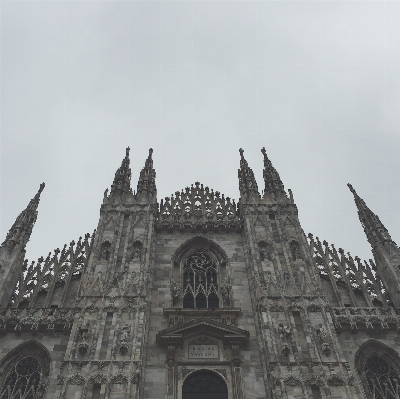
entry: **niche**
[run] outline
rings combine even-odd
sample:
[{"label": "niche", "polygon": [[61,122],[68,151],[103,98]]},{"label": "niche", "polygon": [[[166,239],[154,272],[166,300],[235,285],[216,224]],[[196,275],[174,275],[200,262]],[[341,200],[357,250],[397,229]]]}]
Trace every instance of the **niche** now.
[{"label": "niche", "polygon": [[100,250],[100,256],[99,260],[104,260],[109,261],[111,250],[111,243],[108,241],[106,241],[102,243]]},{"label": "niche", "polygon": [[293,240],[294,241],[291,241],[289,245],[292,258],[293,261],[299,260],[303,259],[302,258],[300,250],[300,246],[298,242]]},{"label": "niche", "polygon": [[264,260],[272,261],[272,249],[271,245],[265,242],[266,241],[262,241],[258,243],[258,246],[260,258],[261,261],[266,261]]},{"label": "niche", "polygon": [[135,241],[132,245],[131,253],[130,254],[129,261],[137,260],[141,261],[143,245],[142,242],[138,241]]}]

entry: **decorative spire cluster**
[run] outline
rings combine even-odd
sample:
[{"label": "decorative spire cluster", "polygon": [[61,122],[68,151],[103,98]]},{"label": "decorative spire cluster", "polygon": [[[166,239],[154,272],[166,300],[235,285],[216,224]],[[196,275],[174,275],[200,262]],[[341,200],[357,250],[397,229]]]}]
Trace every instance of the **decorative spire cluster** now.
[{"label": "decorative spire cluster", "polygon": [[392,242],[391,236],[386,228],[380,220],[379,217],[370,210],[363,199],[359,196],[351,184],[348,184],[349,189],[353,194],[354,198],[358,211],[359,219],[363,227],[368,240],[373,248],[379,243],[383,244],[386,242]]},{"label": "decorative spire cluster", "polygon": [[238,170],[239,184],[239,188],[241,196],[254,197],[258,198],[260,197],[256,180],[255,179],[254,174],[251,168],[249,167],[247,162],[243,155],[244,151],[241,147],[239,150],[241,158],[240,163],[240,169]]},{"label": "decorative spire cluster", "polygon": [[184,190],[175,192],[175,194],[165,198],[165,202],[161,200],[157,221],[160,228],[170,228],[175,227],[180,228],[204,226],[204,227],[217,229],[236,228],[240,228],[240,220],[238,216],[236,203],[228,197],[220,194],[220,192],[211,190],[198,182]]},{"label": "decorative spire cluster", "polygon": [[130,162],[129,155],[130,150],[129,146],[126,150],[126,155],[121,164],[121,167],[116,171],[113,183],[111,187],[110,195],[120,195],[124,193],[131,193],[131,188],[130,184],[131,176]]},{"label": "decorative spire cluster", "polygon": [[263,147],[261,151],[264,156],[264,165],[263,176],[265,184],[264,194],[264,198],[268,196],[272,197],[272,199],[276,200],[280,198],[287,198],[284,186],[277,171],[273,166],[266,153],[265,147]]},{"label": "decorative spire cluster", "polygon": [[7,234],[6,238],[2,245],[7,244],[10,253],[15,244],[22,243],[23,248],[29,240],[35,222],[37,218],[37,210],[39,203],[41,194],[45,186],[45,183],[42,183],[38,191],[34,197],[30,201],[26,209],[22,211]]},{"label": "decorative spire cluster", "polygon": [[137,195],[141,195],[147,193],[154,195],[156,191],[155,181],[156,173],[153,167],[153,161],[152,156],[153,150],[151,147],[149,150],[149,155],[145,163],[145,167],[141,170],[137,188]]}]

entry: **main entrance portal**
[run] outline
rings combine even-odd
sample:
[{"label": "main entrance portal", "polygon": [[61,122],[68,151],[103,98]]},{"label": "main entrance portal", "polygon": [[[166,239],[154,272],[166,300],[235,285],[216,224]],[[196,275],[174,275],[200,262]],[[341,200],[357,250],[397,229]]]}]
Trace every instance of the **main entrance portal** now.
[{"label": "main entrance portal", "polygon": [[215,373],[204,370],[200,370],[202,371],[195,372],[188,377],[184,383],[182,389],[182,399],[228,399],[228,395],[226,383],[225,384],[224,380]]}]

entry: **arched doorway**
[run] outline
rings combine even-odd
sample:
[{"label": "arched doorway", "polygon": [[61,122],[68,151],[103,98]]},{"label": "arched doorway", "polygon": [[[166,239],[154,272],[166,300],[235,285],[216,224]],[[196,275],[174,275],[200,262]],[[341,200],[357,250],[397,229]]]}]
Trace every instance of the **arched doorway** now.
[{"label": "arched doorway", "polygon": [[182,388],[182,399],[228,399],[228,395],[227,388],[225,381],[216,373],[205,370],[202,370],[197,372],[192,373],[185,381]]}]

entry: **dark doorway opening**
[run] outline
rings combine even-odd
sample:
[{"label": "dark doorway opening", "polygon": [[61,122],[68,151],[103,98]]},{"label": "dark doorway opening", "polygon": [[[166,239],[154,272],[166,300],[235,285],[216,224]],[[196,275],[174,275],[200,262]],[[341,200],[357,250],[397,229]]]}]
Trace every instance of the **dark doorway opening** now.
[{"label": "dark doorway opening", "polygon": [[228,399],[228,395],[227,388],[225,381],[219,376],[215,373],[205,370],[201,370],[190,375],[186,380],[183,385],[182,392],[182,399]]}]

